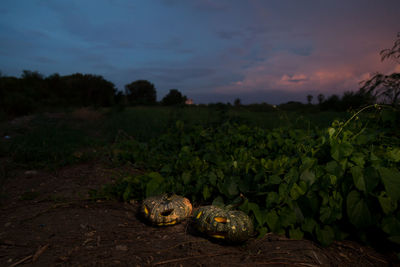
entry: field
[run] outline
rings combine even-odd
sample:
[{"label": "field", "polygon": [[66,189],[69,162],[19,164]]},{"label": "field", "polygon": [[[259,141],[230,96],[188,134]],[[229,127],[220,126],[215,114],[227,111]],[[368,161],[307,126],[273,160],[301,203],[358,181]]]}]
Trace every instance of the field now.
[{"label": "field", "polygon": [[[371,107],[358,114],[329,112],[285,111],[255,112],[244,107],[236,108],[223,106],[207,107],[140,107],[121,109],[80,109],[22,117],[0,123],[0,158],[1,208],[0,259],[3,266],[15,264],[20,260],[38,265],[159,265],[172,266],[200,264],[267,265],[291,264],[295,266],[348,265],[385,266],[396,262],[400,234],[399,189],[400,140],[397,127],[398,115],[389,108]],[[142,198],[164,192],[174,192],[187,196],[195,206],[210,204],[222,205],[237,202],[240,194],[246,198],[239,208],[252,218],[256,227],[256,235],[245,244],[232,246],[206,239],[191,232],[186,222],[176,226],[157,228],[146,225],[137,215],[136,211]]]}]

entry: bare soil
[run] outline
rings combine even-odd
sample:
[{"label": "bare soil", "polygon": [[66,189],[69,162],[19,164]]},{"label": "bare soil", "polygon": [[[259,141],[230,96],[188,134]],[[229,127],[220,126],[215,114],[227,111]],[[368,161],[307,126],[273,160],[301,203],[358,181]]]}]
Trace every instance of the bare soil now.
[{"label": "bare soil", "polygon": [[336,242],[329,247],[323,248],[308,240],[293,240],[274,234],[267,234],[263,239],[252,239],[240,246],[231,246],[213,242],[203,237],[191,233],[187,222],[167,227],[150,227],[137,216],[138,203],[123,203],[115,201],[92,201],[88,199],[88,189],[97,189],[122,173],[120,169],[111,169],[99,163],[87,163],[63,168],[55,172],[28,170],[17,170],[5,183],[3,187],[5,196],[0,207],[0,266],[188,266],[356,266],[392,266],[400,265],[393,254],[382,254],[369,247],[363,246],[351,241]]}]

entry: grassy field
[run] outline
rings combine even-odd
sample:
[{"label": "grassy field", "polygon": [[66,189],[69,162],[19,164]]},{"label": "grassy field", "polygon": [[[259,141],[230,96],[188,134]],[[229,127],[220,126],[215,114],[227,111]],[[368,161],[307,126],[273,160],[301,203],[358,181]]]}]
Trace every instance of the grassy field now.
[{"label": "grassy field", "polygon": [[278,127],[288,127],[306,129],[317,127],[322,128],[328,127],[334,119],[345,119],[351,114],[334,112],[306,113],[277,111],[271,112],[254,112],[241,108],[176,107],[133,107],[122,110],[108,109],[80,109],[57,113],[38,114],[20,118],[0,124],[1,141],[0,146],[0,157],[12,159],[14,163],[22,165],[27,168],[51,168],[95,157],[101,157],[102,148],[114,142],[115,138],[122,133],[141,142],[147,142],[164,133],[180,119],[187,127],[198,125],[205,127],[219,125],[227,121],[241,123],[266,129],[272,129]]},{"label": "grassy field", "polygon": [[[197,204],[215,202],[232,203],[242,191],[249,201],[241,206],[241,210],[254,217],[260,235],[271,231],[299,239],[305,235],[325,245],[331,244],[335,239],[341,239],[354,232],[352,227],[378,226],[392,239],[397,237],[397,226],[393,228],[388,213],[398,212],[397,205],[393,206],[389,200],[399,198],[398,166],[400,162],[399,138],[396,124],[398,117],[389,107],[384,110],[373,106],[366,112],[359,114],[360,118],[350,113],[290,111],[279,110],[266,112],[254,111],[245,107],[236,108],[221,105],[212,107],[134,107],[123,109],[80,109],[32,115],[4,122],[0,126],[0,199],[6,197],[5,181],[12,181],[13,173],[30,170],[48,170],[57,172],[64,166],[80,166],[76,163],[97,163],[103,166],[117,168],[129,166],[141,175],[133,175],[129,172],[115,183],[105,185],[103,189],[89,194],[92,199],[140,200],[146,197],[164,192],[173,192],[190,197]],[[380,206],[382,210],[375,221],[370,211]],[[301,210],[302,216],[297,216],[295,210]],[[22,198],[36,197],[30,193]]]}]

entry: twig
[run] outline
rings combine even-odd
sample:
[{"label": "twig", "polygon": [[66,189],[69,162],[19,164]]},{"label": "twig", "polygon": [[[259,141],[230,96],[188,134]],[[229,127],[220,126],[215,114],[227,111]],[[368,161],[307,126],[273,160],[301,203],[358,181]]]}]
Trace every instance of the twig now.
[{"label": "twig", "polygon": [[10,267],[14,267],[20,264],[24,263],[29,260],[32,259],[32,262],[35,262],[45,251],[49,246],[49,244],[42,246],[40,246],[34,254],[28,256],[9,266]]},{"label": "twig", "polygon": [[49,246],[49,244],[42,246],[38,248],[38,249],[35,253],[32,258],[32,262],[35,262],[39,257],[41,255],[46,251]]},{"label": "twig", "polygon": [[9,266],[10,267],[14,267],[27,261],[33,257],[33,255],[30,255],[28,256]]},{"label": "twig", "polygon": [[314,250],[311,250],[313,254],[319,265],[322,265],[322,263],[319,259],[319,258]]},{"label": "twig", "polygon": [[13,243],[13,242],[6,241],[2,241],[1,243],[0,241],[0,245],[10,246],[21,247],[27,247],[27,245]]},{"label": "twig", "polygon": [[386,260],[376,257],[372,255],[367,254],[366,256],[369,258],[371,258],[386,264],[388,263]]},{"label": "twig", "polygon": [[153,265],[154,266],[162,265],[176,262],[188,260],[205,257],[213,257],[225,255],[230,254],[228,253],[221,253],[217,254],[211,254],[201,255],[193,256],[189,257],[179,258],[168,260],[158,262]]}]

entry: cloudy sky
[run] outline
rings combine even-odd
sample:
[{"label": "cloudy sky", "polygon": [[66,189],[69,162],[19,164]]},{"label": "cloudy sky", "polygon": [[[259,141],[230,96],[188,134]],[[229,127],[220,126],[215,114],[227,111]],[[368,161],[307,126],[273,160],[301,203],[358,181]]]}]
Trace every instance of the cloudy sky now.
[{"label": "cloudy sky", "polygon": [[307,94],[318,95],[341,94],[345,91],[358,89],[360,82],[376,71],[389,73],[400,70],[400,66],[391,60],[380,62],[379,51],[392,46],[400,29],[400,0],[394,0],[166,0],[2,0],[0,7],[0,70],[2,75],[19,77],[23,70],[38,71],[46,76],[56,73],[66,75],[78,72],[101,75],[122,90],[126,84],[139,79],[147,79],[155,85],[159,100],[175,87],[197,103],[221,102],[231,102],[238,97],[245,103],[264,102],[276,104],[293,100],[305,102]]}]

